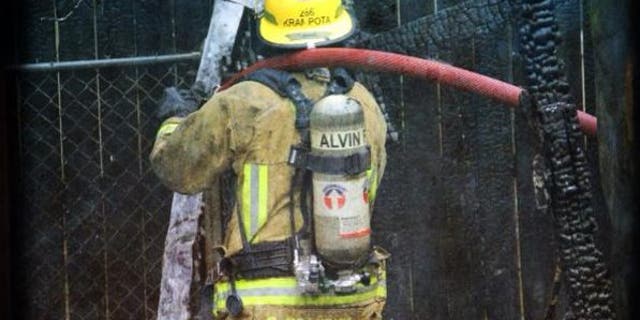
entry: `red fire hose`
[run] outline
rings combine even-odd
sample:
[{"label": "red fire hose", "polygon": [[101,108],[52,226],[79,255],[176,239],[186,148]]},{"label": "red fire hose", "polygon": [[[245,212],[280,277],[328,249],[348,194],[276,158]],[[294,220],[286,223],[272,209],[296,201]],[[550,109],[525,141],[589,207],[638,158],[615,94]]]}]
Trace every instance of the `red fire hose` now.
[{"label": "red fire hose", "polygon": [[[363,49],[343,48],[320,48],[316,49],[305,50],[260,61],[254,64],[231,78],[221,86],[220,90],[226,89],[245,75],[262,68],[287,69],[301,69],[319,67],[344,67],[361,69],[370,71],[395,73],[428,80],[437,81],[443,84],[491,98],[514,107],[520,105],[520,96],[525,90],[519,87],[493,78],[440,62],[431,60],[393,53]],[[592,136],[596,135],[597,118],[579,110],[577,115],[582,131]]]}]

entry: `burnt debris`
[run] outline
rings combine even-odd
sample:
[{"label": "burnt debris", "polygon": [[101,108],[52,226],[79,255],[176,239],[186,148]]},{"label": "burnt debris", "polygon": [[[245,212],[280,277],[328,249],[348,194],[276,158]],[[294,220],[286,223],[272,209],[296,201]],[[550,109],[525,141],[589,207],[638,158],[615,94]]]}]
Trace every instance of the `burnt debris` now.
[{"label": "burnt debris", "polygon": [[569,86],[563,72],[563,66],[556,54],[560,39],[552,1],[548,0],[526,2],[522,7],[522,26],[520,30],[523,54],[526,64],[529,97],[523,98],[523,105],[533,113],[533,120],[541,139],[541,152],[545,160],[544,184],[550,201],[550,211],[553,215],[556,226],[563,274],[569,296],[569,307],[563,319],[615,319],[615,314],[613,306],[612,286],[603,254],[596,246],[596,235],[597,227],[592,204],[591,176],[583,148],[582,139],[576,114],[576,108],[569,91]]}]

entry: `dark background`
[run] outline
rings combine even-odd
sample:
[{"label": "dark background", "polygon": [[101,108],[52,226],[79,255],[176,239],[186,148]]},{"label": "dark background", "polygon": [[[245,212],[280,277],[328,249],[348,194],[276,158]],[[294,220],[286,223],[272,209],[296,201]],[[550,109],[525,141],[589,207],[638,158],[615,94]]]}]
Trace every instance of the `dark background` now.
[{"label": "dark background", "polygon": [[[0,208],[2,212],[2,257],[10,262],[2,265],[2,286],[10,317],[32,319],[138,319],[154,318],[157,304],[162,248],[169,214],[170,192],[158,184],[147,166],[147,156],[159,121],[152,116],[165,85],[188,86],[193,80],[198,61],[176,63],[37,73],[4,70],[1,80],[0,163]],[[531,159],[536,155],[538,141],[525,113],[479,97],[434,84],[397,76],[379,75],[386,105],[401,139],[388,145],[389,162],[376,205],[375,241],[393,253],[389,275],[389,298],[386,319],[542,319],[547,311],[556,259],[553,219],[536,206],[531,180]],[[614,281],[619,319],[633,319],[635,272],[633,240],[637,229],[635,191],[637,155],[637,71],[633,40],[638,28],[630,23],[631,1],[555,1],[563,42],[559,51],[577,104],[599,117],[599,138],[584,140],[593,167],[594,205],[600,226],[598,244],[608,257]],[[212,0],[130,1],[48,1],[28,0],[19,5],[3,2],[4,40],[8,45],[2,52],[2,64],[101,59],[198,51],[206,33]],[[366,47],[437,59],[520,85],[524,83],[517,33],[517,13],[510,10],[507,1],[359,1],[354,5],[363,30],[373,34]],[[568,301],[562,285],[556,315],[560,319]],[[71,13],[55,30],[54,10],[59,18]]]}]

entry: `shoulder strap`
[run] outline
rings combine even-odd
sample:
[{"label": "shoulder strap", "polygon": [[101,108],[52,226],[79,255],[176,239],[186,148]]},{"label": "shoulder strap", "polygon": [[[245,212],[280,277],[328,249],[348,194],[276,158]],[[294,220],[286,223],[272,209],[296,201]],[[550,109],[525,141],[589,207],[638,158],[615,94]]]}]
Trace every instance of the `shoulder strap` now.
[{"label": "shoulder strap", "polygon": [[[243,80],[258,82],[268,87],[281,96],[290,98],[296,107],[296,129],[304,131],[309,127],[309,114],[314,103],[305,96],[301,89],[301,85],[289,72],[275,69],[266,68],[258,70],[244,77]],[[331,71],[331,79],[328,85],[324,96],[335,94],[344,94],[348,92],[353,88],[355,81],[353,77],[343,68],[336,68]]]},{"label": "shoulder strap", "polygon": [[[309,115],[314,103],[303,93],[300,82],[288,72],[274,69],[262,69],[243,77],[244,81],[256,81],[268,87],[281,96],[290,98],[296,107],[295,126],[301,136],[301,144],[297,146],[292,146],[288,163],[296,168],[291,181],[290,198],[290,221],[292,248],[299,249],[298,236],[295,231],[294,209],[295,205],[293,190],[299,185],[301,186],[300,205],[304,222],[301,234],[308,234],[312,216],[306,202],[309,191],[310,181],[310,172],[306,166],[308,151],[310,145],[309,128]],[[345,94],[351,90],[355,82],[345,69],[338,68],[331,71],[331,78],[324,96],[335,94]],[[241,251],[237,256],[250,255],[256,252],[245,236],[242,218],[239,214],[238,218],[243,247]],[[342,169],[346,165],[342,163],[334,163]]]},{"label": "shoulder strap", "polygon": [[251,73],[245,76],[241,81],[253,81],[258,82],[268,87],[278,94],[283,97],[287,97],[286,88],[287,84],[291,81],[297,81],[291,74],[285,71],[273,69],[265,68],[266,69],[261,69]]},{"label": "shoulder strap", "polygon": [[[265,68],[256,71],[244,77],[242,81],[255,81],[267,86],[280,95],[284,97],[290,97],[287,88],[289,85],[297,83],[297,81],[289,72],[275,69]],[[331,79],[326,91],[325,95],[336,94],[344,94],[348,92],[353,88],[355,81],[346,69],[342,68],[336,68],[331,70]]]},{"label": "shoulder strap", "polygon": [[285,71],[267,68],[258,70],[244,77],[243,80],[254,81],[258,82],[268,87],[278,94],[283,97],[287,97],[292,100],[296,108],[296,118],[295,122],[297,130],[307,130],[309,123],[309,114],[313,105],[312,101],[305,96],[301,89],[301,85],[298,80],[293,77],[290,73]]}]

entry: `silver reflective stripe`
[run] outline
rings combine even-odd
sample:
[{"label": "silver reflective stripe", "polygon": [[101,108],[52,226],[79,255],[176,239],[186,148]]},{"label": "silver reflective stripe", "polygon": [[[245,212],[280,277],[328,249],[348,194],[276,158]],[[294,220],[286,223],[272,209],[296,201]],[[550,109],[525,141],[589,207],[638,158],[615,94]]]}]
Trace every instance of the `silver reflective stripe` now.
[{"label": "silver reflective stripe", "polygon": [[259,201],[260,191],[264,192],[266,190],[260,190],[260,183],[259,166],[255,165],[251,165],[251,174],[250,181],[251,195],[250,224],[250,234],[248,238],[252,238],[256,234],[259,224]]},{"label": "silver reflective stripe", "polygon": [[252,289],[245,289],[237,291],[240,296],[294,296],[301,295],[301,292],[296,288],[256,288]]},{"label": "silver reflective stripe", "polygon": [[[263,288],[241,289],[236,289],[237,294],[241,297],[248,297],[271,296],[303,296],[303,294],[299,291],[297,287],[261,287]],[[355,293],[351,294],[359,294],[368,292],[376,290],[380,287],[386,287],[386,283],[385,279],[383,279],[369,286],[358,287]],[[217,299],[226,299],[229,294],[230,294],[230,290],[225,290],[216,294]],[[333,295],[329,293],[328,295]]]},{"label": "silver reflective stripe", "polygon": [[244,226],[244,232],[248,241],[252,242],[255,235],[262,226],[266,222],[268,214],[267,202],[268,198],[268,165],[245,164],[243,170],[243,175],[241,204],[242,222]]}]

